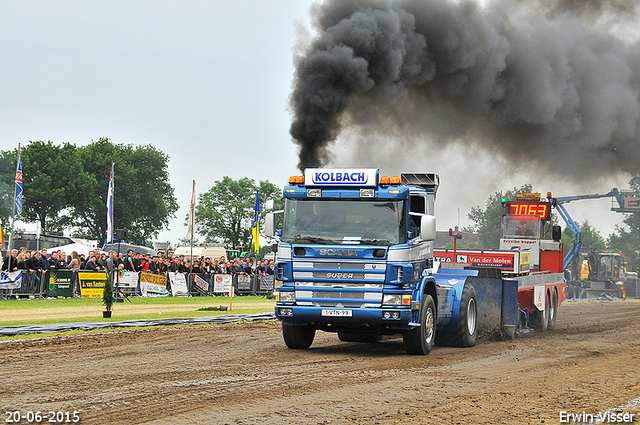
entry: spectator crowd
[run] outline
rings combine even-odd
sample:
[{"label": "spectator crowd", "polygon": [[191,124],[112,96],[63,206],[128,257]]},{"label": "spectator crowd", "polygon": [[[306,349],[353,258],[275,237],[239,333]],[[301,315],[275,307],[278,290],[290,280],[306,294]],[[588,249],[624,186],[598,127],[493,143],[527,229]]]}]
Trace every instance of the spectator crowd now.
[{"label": "spectator crowd", "polygon": [[129,250],[126,254],[113,251],[105,253],[98,250],[90,251],[87,256],[73,251],[69,257],[62,251],[53,251],[49,255],[47,249],[29,252],[24,247],[19,250],[14,248],[3,260],[1,271],[8,271],[27,270],[31,273],[44,272],[48,270],[101,271],[112,272],[118,270],[155,273],[165,275],[170,272],[193,273],[208,275],[217,274],[274,275],[274,261],[260,260],[256,262],[251,257],[229,260],[224,257],[215,258],[194,256],[193,262],[190,257],[184,255],[174,256],[172,251],[154,256]]}]

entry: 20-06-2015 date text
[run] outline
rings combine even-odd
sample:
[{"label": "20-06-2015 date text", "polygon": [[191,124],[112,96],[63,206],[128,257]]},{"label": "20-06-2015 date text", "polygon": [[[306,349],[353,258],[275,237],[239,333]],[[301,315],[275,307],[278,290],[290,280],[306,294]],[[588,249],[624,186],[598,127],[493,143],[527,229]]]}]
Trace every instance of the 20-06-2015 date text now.
[{"label": "20-06-2015 date text", "polygon": [[6,416],[5,423],[19,424],[22,423],[76,423],[80,422],[80,411],[30,411],[22,412],[18,410],[11,410],[4,413]]}]

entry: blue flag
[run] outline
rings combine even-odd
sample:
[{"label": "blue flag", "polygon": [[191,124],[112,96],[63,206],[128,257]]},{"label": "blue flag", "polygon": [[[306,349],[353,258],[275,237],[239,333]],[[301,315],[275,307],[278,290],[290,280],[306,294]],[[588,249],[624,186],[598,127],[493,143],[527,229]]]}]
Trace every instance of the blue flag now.
[{"label": "blue flag", "polygon": [[16,176],[15,181],[16,188],[15,201],[16,206],[17,214],[20,215],[22,211],[23,189],[23,182],[21,157],[18,153],[18,159]]}]

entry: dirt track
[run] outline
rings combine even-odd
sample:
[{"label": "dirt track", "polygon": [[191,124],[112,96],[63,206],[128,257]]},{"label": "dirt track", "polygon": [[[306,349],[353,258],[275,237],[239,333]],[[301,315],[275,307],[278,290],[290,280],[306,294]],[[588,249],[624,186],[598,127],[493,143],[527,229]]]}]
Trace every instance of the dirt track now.
[{"label": "dirt track", "polygon": [[376,344],[343,343],[333,334],[318,333],[310,350],[296,351],[285,348],[277,322],[145,330],[5,342],[0,344],[0,400],[4,422],[8,411],[80,411],[81,424],[120,424],[428,424],[558,424],[560,411],[594,414],[640,398],[640,301],[613,303],[585,303],[563,304],[559,310],[557,329],[551,333],[524,335],[512,341],[480,341],[476,347],[468,349],[436,347],[429,356],[406,356],[401,338],[386,339]]}]

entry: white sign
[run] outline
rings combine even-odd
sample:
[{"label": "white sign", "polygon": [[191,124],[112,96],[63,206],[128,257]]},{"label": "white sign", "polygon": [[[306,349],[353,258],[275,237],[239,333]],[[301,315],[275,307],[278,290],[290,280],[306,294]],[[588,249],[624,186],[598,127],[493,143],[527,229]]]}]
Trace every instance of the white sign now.
[{"label": "white sign", "polygon": [[369,187],[377,187],[378,181],[378,169],[327,169],[309,168],[305,170],[305,186],[346,186]]},{"label": "white sign", "polygon": [[217,274],[213,276],[213,293],[227,293],[231,291],[232,281],[232,275],[226,274]]},{"label": "white sign", "polygon": [[129,288],[136,289],[138,284],[138,272],[124,271],[125,272],[120,272],[119,277],[119,284],[118,282],[120,288]]},{"label": "white sign", "polygon": [[189,292],[187,287],[187,283],[186,279],[185,274],[181,273],[169,273],[169,275],[171,286],[171,291],[173,296],[188,296]]}]

